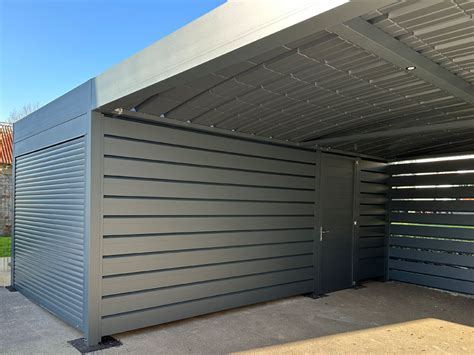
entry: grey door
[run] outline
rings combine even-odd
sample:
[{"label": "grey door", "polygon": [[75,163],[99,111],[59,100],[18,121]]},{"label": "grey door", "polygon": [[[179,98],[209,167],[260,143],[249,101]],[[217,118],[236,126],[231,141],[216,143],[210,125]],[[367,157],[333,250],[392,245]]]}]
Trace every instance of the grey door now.
[{"label": "grey door", "polygon": [[354,180],[354,159],[347,157],[328,154],[323,154],[321,164],[321,182],[320,186],[321,206],[320,243],[321,249],[320,257],[321,279],[321,293],[327,293],[351,287],[353,283],[353,224]]}]

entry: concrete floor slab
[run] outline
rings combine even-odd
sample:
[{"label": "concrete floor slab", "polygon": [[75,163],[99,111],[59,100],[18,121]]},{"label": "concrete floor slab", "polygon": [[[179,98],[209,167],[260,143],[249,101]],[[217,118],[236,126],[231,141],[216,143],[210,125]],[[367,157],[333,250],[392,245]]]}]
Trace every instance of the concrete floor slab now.
[{"label": "concrete floor slab", "polygon": [[[344,290],[316,300],[304,297],[296,297],[227,311],[115,335],[124,345],[120,347],[102,351],[103,354],[135,353],[140,354],[162,353],[167,354],[215,354],[235,352],[250,353],[401,353],[474,353],[474,298],[463,296],[396,282],[381,283],[369,282],[365,288]],[[80,337],[80,333],[69,327],[19,294],[0,289],[0,353],[15,354],[70,354],[78,353],[66,341]]]}]

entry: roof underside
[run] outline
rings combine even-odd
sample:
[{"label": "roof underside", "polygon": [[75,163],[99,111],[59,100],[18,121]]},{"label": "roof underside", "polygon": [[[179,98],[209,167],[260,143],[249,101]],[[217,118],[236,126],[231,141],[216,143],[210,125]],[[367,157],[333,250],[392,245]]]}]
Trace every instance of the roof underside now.
[{"label": "roof underside", "polygon": [[[440,1],[403,2],[377,9],[344,25],[334,26],[274,48],[266,53],[237,63],[164,91],[148,92],[134,106],[120,105],[120,99],[116,107],[198,125],[223,129],[281,141],[342,150],[392,159],[416,155],[463,152],[474,148],[474,98],[472,87],[474,80],[474,2],[463,0]],[[370,46],[371,41],[357,41],[361,35],[357,28],[367,29],[384,39],[389,38],[395,42],[394,47],[385,52],[388,39]],[[406,58],[418,58],[413,71],[407,71],[393,49],[401,45]],[[434,71],[426,62],[439,68]]]}]

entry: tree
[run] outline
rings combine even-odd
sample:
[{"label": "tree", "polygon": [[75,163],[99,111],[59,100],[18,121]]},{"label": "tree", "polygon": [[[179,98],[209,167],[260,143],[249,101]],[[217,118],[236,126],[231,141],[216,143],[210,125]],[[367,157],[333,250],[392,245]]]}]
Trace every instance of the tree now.
[{"label": "tree", "polygon": [[12,123],[17,121],[21,119],[35,111],[42,106],[40,104],[39,102],[31,102],[27,104],[26,104],[21,108],[19,110],[15,109],[14,110],[10,112],[9,116],[7,117],[7,121],[8,123]]}]

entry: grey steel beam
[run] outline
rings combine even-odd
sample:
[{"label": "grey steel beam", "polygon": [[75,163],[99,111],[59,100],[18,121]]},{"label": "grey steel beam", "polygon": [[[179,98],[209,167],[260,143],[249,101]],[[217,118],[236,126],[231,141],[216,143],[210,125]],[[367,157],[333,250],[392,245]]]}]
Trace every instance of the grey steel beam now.
[{"label": "grey steel beam", "polygon": [[356,140],[363,140],[402,136],[412,134],[453,130],[468,129],[474,129],[474,120],[469,120],[455,121],[430,125],[414,126],[396,129],[371,132],[368,133],[354,134],[325,138],[311,140],[301,143],[302,146],[307,146],[324,145],[337,143]]},{"label": "grey steel beam", "polygon": [[330,28],[331,31],[349,41],[370,52],[371,52],[401,68],[405,68],[409,66],[414,66],[417,68],[411,71],[412,74],[469,103],[474,105],[474,87],[462,79],[458,77],[434,62],[425,57],[363,19],[358,17],[344,23]]}]

